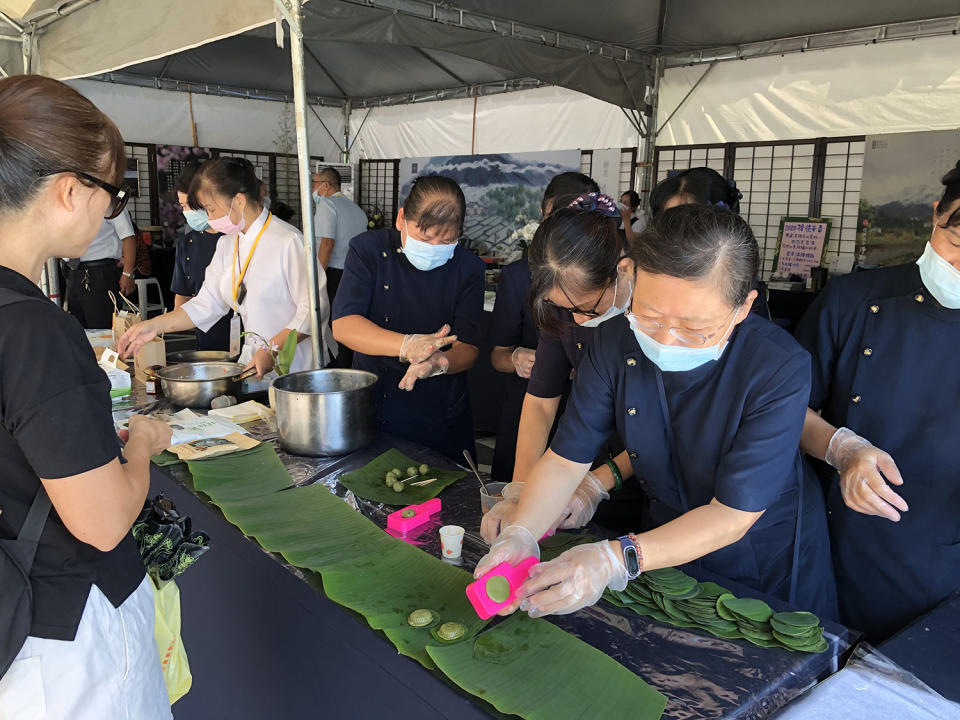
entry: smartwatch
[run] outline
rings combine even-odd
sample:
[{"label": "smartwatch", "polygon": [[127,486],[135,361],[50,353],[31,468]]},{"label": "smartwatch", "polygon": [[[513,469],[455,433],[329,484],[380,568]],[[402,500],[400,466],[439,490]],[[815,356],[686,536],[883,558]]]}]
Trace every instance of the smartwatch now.
[{"label": "smartwatch", "polygon": [[628,580],[634,580],[642,573],[642,560],[638,549],[633,540],[633,536],[629,535],[625,535],[618,538],[621,545],[622,552],[628,578]]}]

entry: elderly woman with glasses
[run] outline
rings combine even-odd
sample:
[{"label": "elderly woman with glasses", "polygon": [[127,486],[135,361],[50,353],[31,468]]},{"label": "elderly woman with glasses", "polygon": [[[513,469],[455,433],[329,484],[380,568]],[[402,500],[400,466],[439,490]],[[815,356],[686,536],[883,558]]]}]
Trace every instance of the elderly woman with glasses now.
[{"label": "elderly woman with glasses", "polygon": [[[728,209],[687,204],[659,214],[629,252],[627,277],[633,281],[628,313],[601,324],[576,375],[572,395],[553,442],[527,478],[515,515],[475,570],[478,576],[504,561],[514,562],[539,553],[537,539],[553,526],[575,494],[600,444],[615,430],[624,441],[631,467],[650,497],[652,530],[573,548],[556,559],[536,566],[518,593],[518,602],[534,616],[569,613],[596,602],[606,587],[619,590],[642,572],[696,561],[712,572],[826,617],[837,615],[823,498],[816,477],[800,456],[799,442],[810,390],[810,357],[784,330],[749,313],[757,292],[750,288],[758,266],[758,247],[748,224]],[[575,293],[575,274],[557,279]],[[537,232],[558,231],[550,219]]]}]

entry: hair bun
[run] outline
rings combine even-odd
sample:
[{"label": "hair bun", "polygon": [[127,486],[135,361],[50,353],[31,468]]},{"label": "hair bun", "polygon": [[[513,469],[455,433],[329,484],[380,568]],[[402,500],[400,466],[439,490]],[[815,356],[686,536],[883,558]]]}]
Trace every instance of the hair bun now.
[{"label": "hair bun", "polygon": [[955,167],[945,174],[941,180],[941,183],[946,186],[950,186],[955,184],[960,183],[960,161],[958,161]]}]

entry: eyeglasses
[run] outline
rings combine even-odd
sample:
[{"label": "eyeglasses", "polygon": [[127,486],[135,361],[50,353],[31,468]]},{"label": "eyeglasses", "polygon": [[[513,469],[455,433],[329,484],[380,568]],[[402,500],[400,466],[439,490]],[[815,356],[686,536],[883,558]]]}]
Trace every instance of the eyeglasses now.
[{"label": "eyeglasses", "polygon": [[[683,344],[694,347],[701,347],[706,345],[709,341],[720,333],[726,331],[729,326],[727,319],[732,318],[740,308],[734,308],[717,329],[709,334],[704,334],[680,327],[669,327],[668,332]],[[626,314],[630,323],[638,329],[648,335],[652,335],[666,327],[663,323],[652,319],[640,317],[631,312]]]},{"label": "eyeglasses", "polygon": [[118,217],[127,204],[130,196],[128,189],[116,186],[86,173],[71,169],[66,168],[45,172],[39,172],[37,177],[44,177],[64,173],[72,173],[93,183],[107,192],[110,196],[110,201],[103,219],[112,219]]},{"label": "eyeglasses", "polygon": [[590,318],[600,317],[603,313],[597,311],[597,308],[604,297],[605,293],[611,282],[611,278],[608,278],[605,283],[596,301],[591,309],[585,309],[577,307],[563,288],[561,286],[560,290],[571,304],[569,307],[559,305],[547,298],[543,301],[547,304],[558,309],[569,312],[575,315],[581,315]]}]

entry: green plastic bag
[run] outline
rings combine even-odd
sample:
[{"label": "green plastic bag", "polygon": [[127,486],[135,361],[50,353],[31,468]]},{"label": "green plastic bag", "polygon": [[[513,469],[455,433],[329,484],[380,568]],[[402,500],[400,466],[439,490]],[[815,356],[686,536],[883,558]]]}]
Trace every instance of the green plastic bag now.
[{"label": "green plastic bag", "polygon": [[154,590],[155,610],[155,638],[159,652],[159,656],[170,703],[172,705],[189,691],[192,685],[192,675],[181,635],[181,609],[179,589],[174,581],[163,583],[158,587],[156,581],[151,577]]}]

